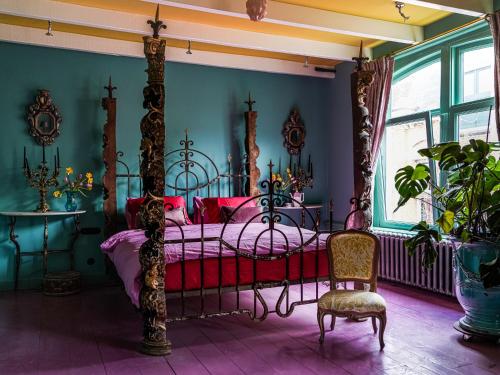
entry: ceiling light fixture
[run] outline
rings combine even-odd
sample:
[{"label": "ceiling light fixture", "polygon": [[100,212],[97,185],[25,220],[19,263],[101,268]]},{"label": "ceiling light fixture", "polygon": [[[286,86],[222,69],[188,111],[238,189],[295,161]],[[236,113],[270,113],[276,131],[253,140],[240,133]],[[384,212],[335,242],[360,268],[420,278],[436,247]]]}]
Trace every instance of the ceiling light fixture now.
[{"label": "ceiling light fixture", "polygon": [[52,25],[51,20],[48,20],[48,25],[47,32],[44,34],[47,36],[53,36],[52,31]]},{"label": "ceiling light fixture", "polygon": [[394,2],[397,9],[401,17],[403,18],[404,22],[405,22],[410,19],[410,17],[405,15],[402,10],[404,8],[405,4],[404,2],[396,1]]},{"label": "ceiling light fixture", "polygon": [[259,21],[263,19],[266,15],[267,13],[267,0],[247,0],[246,3],[247,14],[252,21]]},{"label": "ceiling light fixture", "polygon": [[186,54],[190,55],[192,54],[191,47],[191,42],[192,41],[188,40],[188,48],[186,52]]}]

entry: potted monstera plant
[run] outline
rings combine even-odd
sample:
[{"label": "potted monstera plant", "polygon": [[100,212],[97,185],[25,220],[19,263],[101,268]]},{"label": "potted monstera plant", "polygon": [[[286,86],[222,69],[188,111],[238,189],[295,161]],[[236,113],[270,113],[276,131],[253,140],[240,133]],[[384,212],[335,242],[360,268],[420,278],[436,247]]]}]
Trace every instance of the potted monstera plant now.
[{"label": "potted monstera plant", "polygon": [[396,210],[413,198],[418,199],[432,191],[433,198],[432,203],[439,214],[434,223],[420,222],[411,229],[417,233],[404,243],[410,254],[422,251],[423,267],[432,267],[437,255],[436,244],[442,240],[442,235],[448,235],[455,246],[454,257],[456,295],[465,312],[465,316],[458,323],[462,331],[473,334],[484,334],[500,337],[500,161],[494,156],[500,149],[500,143],[490,143],[473,139],[466,145],[462,146],[457,142],[439,144],[429,148],[419,150],[419,154],[437,162],[441,171],[447,177],[444,187],[433,181],[428,165],[406,166],[398,170],[395,177],[395,185],[400,197]]}]

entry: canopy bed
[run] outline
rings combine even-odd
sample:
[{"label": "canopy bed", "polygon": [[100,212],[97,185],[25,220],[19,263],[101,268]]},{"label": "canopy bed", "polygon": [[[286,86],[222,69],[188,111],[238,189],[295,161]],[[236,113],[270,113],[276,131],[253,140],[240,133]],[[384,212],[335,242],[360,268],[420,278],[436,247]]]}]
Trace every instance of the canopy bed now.
[{"label": "canopy bed", "polygon": [[[259,152],[256,142],[256,113],[252,107],[254,101],[249,97],[248,102],[249,110],[245,113],[246,127],[245,147],[247,154],[242,167],[234,174],[229,156],[227,173],[221,173],[215,162],[205,153],[194,148],[194,142],[187,136],[180,142],[181,148],[165,153],[164,94],[164,80],[165,40],[159,39],[158,30],[164,26],[158,18],[158,10],[155,21],[149,21],[155,34],[144,37],[145,54],[148,62],[148,85],[144,90],[144,106],[148,111],[141,121],[141,150],[140,173],[132,173],[116,148],[116,102],[111,81],[107,88],[108,96],[103,99],[103,106],[108,112],[103,139],[103,154],[105,166],[104,187],[104,209],[107,239],[102,245],[123,281],[128,295],[134,304],[141,309],[144,321],[144,337],[141,348],[144,353],[163,356],[171,351],[171,345],[166,336],[166,323],[172,321],[235,314],[248,314],[252,319],[263,320],[271,312],[259,290],[268,287],[284,287],[273,311],[282,317],[288,317],[297,305],[316,302],[318,298],[318,283],[328,279],[328,262],[324,244],[330,231],[321,232],[319,210],[316,217],[299,201],[293,204],[303,208],[303,214],[312,225],[310,230],[303,228],[287,211],[278,209],[289,197],[278,192],[281,182],[271,180],[274,166],[271,161],[268,166],[269,178],[258,185],[260,174],[256,162]],[[125,211],[129,230],[118,231],[118,225],[116,181],[120,178],[127,179],[127,196],[131,196],[131,179],[140,178],[143,198],[128,199]],[[180,297],[182,306],[179,316],[167,317],[166,296]],[[253,291],[253,308],[243,308],[240,303],[240,293],[245,290]],[[219,302],[214,312],[205,307],[205,297],[211,293],[217,293]],[[199,296],[199,309],[193,313],[186,308],[186,297]],[[316,282],[316,291],[313,298],[307,299],[304,294],[304,283]],[[290,302],[289,286],[298,283],[300,290],[300,300]],[[234,307],[223,306],[222,293],[233,292],[235,296]],[[116,164],[123,166],[125,173],[117,173]],[[193,209],[193,223],[187,214]],[[286,219],[289,225],[281,224]]]}]

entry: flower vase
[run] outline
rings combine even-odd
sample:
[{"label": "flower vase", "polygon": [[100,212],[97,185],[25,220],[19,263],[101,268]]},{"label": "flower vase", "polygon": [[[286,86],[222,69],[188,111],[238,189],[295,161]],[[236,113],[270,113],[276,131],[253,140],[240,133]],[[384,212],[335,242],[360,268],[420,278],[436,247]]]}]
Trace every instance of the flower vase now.
[{"label": "flower vase", "polygon": [[304,200],[304,193],[299,192],[297,191],[292,192],[290,195],[292,199],[292,206],[295,207],[300,207]]},{"label": "flower vase", "polygon": [[67,212],[73,212],[77,210],[77,203],[74,192],[68,191],[66,193],[66,199],[65,208]]}]

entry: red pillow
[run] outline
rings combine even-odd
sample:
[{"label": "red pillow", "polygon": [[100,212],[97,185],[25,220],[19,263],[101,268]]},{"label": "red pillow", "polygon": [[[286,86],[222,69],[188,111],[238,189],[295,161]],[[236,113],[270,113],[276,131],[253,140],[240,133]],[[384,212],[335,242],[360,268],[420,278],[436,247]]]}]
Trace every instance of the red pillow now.
[{"label": "red pillow", "polygon": [[[136,229],[136,217],[139,211],[140,207],[144,201],[144,198],[128,198],[125,209],[125,215],[127,223],[129,229]],[[164,204],[168,210],[170,207],[170,203],[174,208],[183,207],[185,214],[187,211],[186,204],[184,198],[181,196],[164,196]],[[188,225],[192,224],[187,215],[185,215],[186,221]]]},{"label": "red pillow", "polygon": [[248,201],[244,206],[245,207],[256,207],[256,199],[248,200],[252,197],[229,197],[227,198],[204,198],[202,202],[206,209],[204,217],[204,224],[218,223],[222,223],[221,214],[221,209],[223,206],[232,207],[237,207],[245,202]]}]

